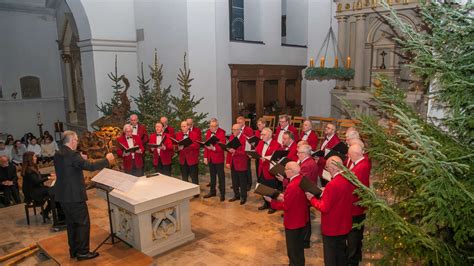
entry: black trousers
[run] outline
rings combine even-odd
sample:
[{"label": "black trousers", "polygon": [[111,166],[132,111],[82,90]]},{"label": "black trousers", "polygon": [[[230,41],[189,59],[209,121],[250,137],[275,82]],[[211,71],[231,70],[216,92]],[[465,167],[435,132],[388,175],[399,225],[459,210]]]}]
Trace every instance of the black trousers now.
[{"label": "black trousers", "polygon": [[260,160],[258,159],[256,160],[255,161],[255,166],[257,181],[259,183],[261,183],[261,178],[258,174],[259,162]]},{"label": "black trousers", "polygon": [[[347,238],[348,250],[348,265],[358,265],[359,263],[362,259],[362,244],[364,227],[363,225],[360,229],[356,228],[353,228],[349,233]],[[352,224],[358,224],[364,221],[365,219],[365,214],[361,215],[352,217]]]},{"label": "black trousers", "polygon": [[11,202],[14,202],[15,204],[19,204],[21,201],[20,197],[19,192],[18,186],[14,185],[10,186],[7,186],[1,185],[1,189],[0,190],[4,192],[4,200],[3,204],[6,206],[10,206]]},{"label": "black trousers", "polygon": [[167,165],[163,165],[160,158],[158,160],[158,164],[154,166],[155,171],[168,176],[171,176],[171,164]]},{"label": "black trousers", "polygon": [[199,184],[198,175],[198,164],[193,165],[189,166],[186,161],[184,164],[180,165],[181,169],[182,180],[188,182],[189,182],[189,177],[191,177],[192,183],[196,184],[197,185]]},{"label": "black trousers", "polygon": [[65,215],[67,228],[68,242],[70,255],[79,254],[84,254],[89,252],[90,228],[90,220],[89,216],[88,209],[86,202],[75,202],[71,203],[67,202],[60,202],[62,208]]},{"label": "black trousers", "polygon": [[[261,183],[264,185],[277,189],[278,184],[276,179],[266,180],[263,176],[260,176]],[[266,201],[265,201],[263,197],[262,197],[265,206],[270,206],[270,204]]]},{"label": "black trousers", "polygon": [[305,227],[304,247],[306,248],[310,248],[312,230],[311,225],[311,214],[310,209],[311,207],[309,205],[308,209],[310,210],[308,210],[309,216],[308,214],[309,219]]},{"label": "black trousers", "polygon": [[138,177],[140,177],[144,175],[144,168],[142,167],[138,168],[137,166],[136,168],[135,162],[136,161],[132,160],[132,168],[129,170],[125,170],[125,173]]},{"label": "black trousers", "polygon": [[329,236],[323,235],[323,242],[324,262],[326,266],[347,266],[347,244],[346,246],[347,235],[335,236]]},{"label": "black trousers", "polygon": [[223,197],[225,196],[225,180],[224,163],[216,164],[209,162],[210,178],[210,193],[212,194],[216,194],[216,179],[218,180],[220,196]]},{"label": "black trousers", "polygon": [[250,188],[252,184],[252,179],[251,164],[251,160],[248,160],[247,163],[247,187],[249,187]]},{"label": "black trousers", "polygon": [[233,189],[234,193],[234,197],[239,199],[246,200],[247,198],[247,182],[248,172],[246,171],[236,171],[232,165],[231,172],[231,176]]},{"label": "black trousers", "polygon": [[289,229],[285,228],[286,244],[287,248],[287,252],[289,259],[289,265],[293,266],[294,265],[296,266],[305,265],[304,247],[305,227],[295,229]]},{"label": "black trousers", "polygon": [[321,187],[325,187],[327,184],[328,183],[330,182],[325,179],[321,177],[320,176],[321,186]]}]

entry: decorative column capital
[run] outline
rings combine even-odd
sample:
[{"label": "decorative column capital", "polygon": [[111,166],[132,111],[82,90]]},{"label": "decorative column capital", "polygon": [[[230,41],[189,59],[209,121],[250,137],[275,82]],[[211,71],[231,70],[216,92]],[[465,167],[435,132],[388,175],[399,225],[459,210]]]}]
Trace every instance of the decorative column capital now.
[{"label": "decorative column capital", "polygon": [[62,53],[61,56],[62,59],[64,63],[68,64],[71,63],[72,59],[71,55],[69,54]]},{"label": "decorative column capital", "polygon": [[348,17],[346,16],[337,16],[336,18],[339,24],[340,23],[344,23],[346,22]]},{"label": "decorative column capital", "polygon": [[366,15],[364,14],[357,14],[359,15],[355,15],[356,19],[356,21],[364,21],[366,17]]}]

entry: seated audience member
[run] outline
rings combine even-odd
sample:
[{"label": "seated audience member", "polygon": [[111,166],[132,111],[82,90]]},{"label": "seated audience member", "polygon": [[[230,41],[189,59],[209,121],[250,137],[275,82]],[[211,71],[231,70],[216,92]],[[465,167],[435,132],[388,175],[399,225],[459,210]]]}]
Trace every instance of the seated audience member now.
[{"label": "seated audience member", "polygon": [[52,136],[47,136],[46,138],[45,136],[44,142],[45,143],[41,144],[41,155],[44,161],[51,161],[53,158],[55,153],[58,149],[57,150],[57,146],[53,140]]},{"label": "seated audience member", "polygon": [[40,174],[37,163],[38,157],[32,152],[26,152],[23,157],[22,171],[21,171],[23,178],[23,191],[25,198],[25,202],[29,202],[33,201],[36,203],[42,203],[47,202],[47,205],[42,214],[44,218],[49,219],[49,213],[51,210],[50,197],[49,192],[49,188],[44,185],[44,182],[50,179],[55,179],[55,175],[44,175]]},{"label": "seated audience member", "polygon": [[2,140],[0,140],[0,156],[6,156],[10,157],[11,156],[11,152],[6,146],[4,141]]},{"label": "seated audience member", "polygon": [[9,162],[9,158],[4,155],[0,155],[0,191],[3,191],[4,195],[4,200],[3,204],[8,207],[13,201],[16,205],[21,202],[19,194],[18,185],[18,178],[16,172],[16,168],[13,164]]},{"label": "seated audience member", "polygon": [[51,139],[53,139],[52,135],[48,132],[50,131],[44,131],[43,136],[40,138],[39,143],[41,145],[45,143],[46,143],[46,139],[49,137],[51,137]]},{"label": "seated audience member", "polygon": [[6,140],[5,143],[6,148],[8,151],[9,158],[11,159],[11,151],[13,147],[14,143],[14,140],[12,135],[8,135]]},{"label": "seated audience member", "polygon": [[21,164],[23,160],[23,156],[26,151],[26,148],[24,144],[19,140],[15,140],[12,148],[11,155],[11,159],[16,165]]},{"label": "seated audience member", "polygon": [[41,146],[37,143],[37,139],[36,137],[32,137],[30,141],[30,143],[27,147],[26,151],[30,151],[35,153],[35,154],[39,159],[41,156]]}]

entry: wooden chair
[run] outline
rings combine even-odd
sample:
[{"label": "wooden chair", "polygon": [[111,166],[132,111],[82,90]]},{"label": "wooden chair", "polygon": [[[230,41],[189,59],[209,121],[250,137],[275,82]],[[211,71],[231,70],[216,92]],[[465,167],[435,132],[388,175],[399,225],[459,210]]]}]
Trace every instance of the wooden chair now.
[{"label": "wooden chair", "polygon": [[250,127],[251,125],[251,119],[247,118],[245,118],[245,125]]},{"label": "wooden chair", "polygon": [[266,126],[273,130],[275,129],[275,126],[276,116],[271,116],[265,115],[261,117],[266,121]]},{"label": "wooden chair", "polygon": [[348,128],[353,127],[355,126],[357,122],[356,120],[346,119],[338,119],[337,122],[337,133],[340,138],[344,138],[345,133]]}]

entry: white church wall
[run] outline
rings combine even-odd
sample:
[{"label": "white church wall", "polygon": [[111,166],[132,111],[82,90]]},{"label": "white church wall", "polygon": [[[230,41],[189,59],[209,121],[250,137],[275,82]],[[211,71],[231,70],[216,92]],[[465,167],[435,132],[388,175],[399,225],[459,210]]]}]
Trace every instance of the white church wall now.
[{"label": "white church wall", "polygon": [[286,2],[286,44],[306,45],[308,37],[308,15],[307,17],[308,0],[281,0]]},{"label": "white church wall", "polygon": [[149,66],[154,64],[154,49],[156,48],[158,52],[158,59],[160,64],[163,64],[163,78],[162,85],[165,87],[172,85],[172,94],[177,95],[179,91],[177,76],[179,69],[183,64],[183,59],[184,53],[188,51],[187,30],[187,0],[160,0],[156,1],[142,0],[135,0],[135,21],[137,29],[143,29],[144,39],[137,42],[138,54],[137,54],[139,66],[143,61],[144,67],[145,77],[149,78]]},{"label": "white church wall", "polygon": [[[0,84],[2,88],[3,98],[0,98],[0,131],[11,133],[17,138],[26,132],[31,132],[39,136],[37,124],[37,112],[41,113],[43,129],[52,132],[54,127],[52,123],[58,119],[64,121],[64,98],[60,68],[60,58],[56,42],[57,38],[56,21],[53,15],[6,11],[0,11],[0,35],[2,39],[0,46]],[[35,99],[22,99],[21,93],[20,80],[22,76],[35,76],[40,78],[41,98]],[[13,99],[11,94],[17,91],[17,98]]]},{"label": "white church wall", "polygon": [[[316,65],[319,65],[319,59],[316,57],[319,50],[329,29],[329,24],[330,16],[335,16],[336,5],[330,1],[309,1],[308,12],[308,46],[305,64],[309,66],[309,61],[310,57],[314,57]],[[323,81],[310,81],[303,79],[303,85],[304,89],[302,91],[304,107],[304,116],[319,116],[330,117],[331,99],[330,90],[335,87],[335,80]],[[326,60],[328,66],[332,66],[334,62],[334,56],[331,51],[331,46],[328,50],[328,56]],[[337,21],[334,17],[332,25],[337,37]],[[330,5],[333,5],[333,14],[330,13]]]},{"label": "white church wall", "polygon": [[244,6],[244,39],[252,41],[262,41],[262,32],[261,28],[262,20],[261,14],[264,3],[263,1],[247,0],[243,0]]}]

